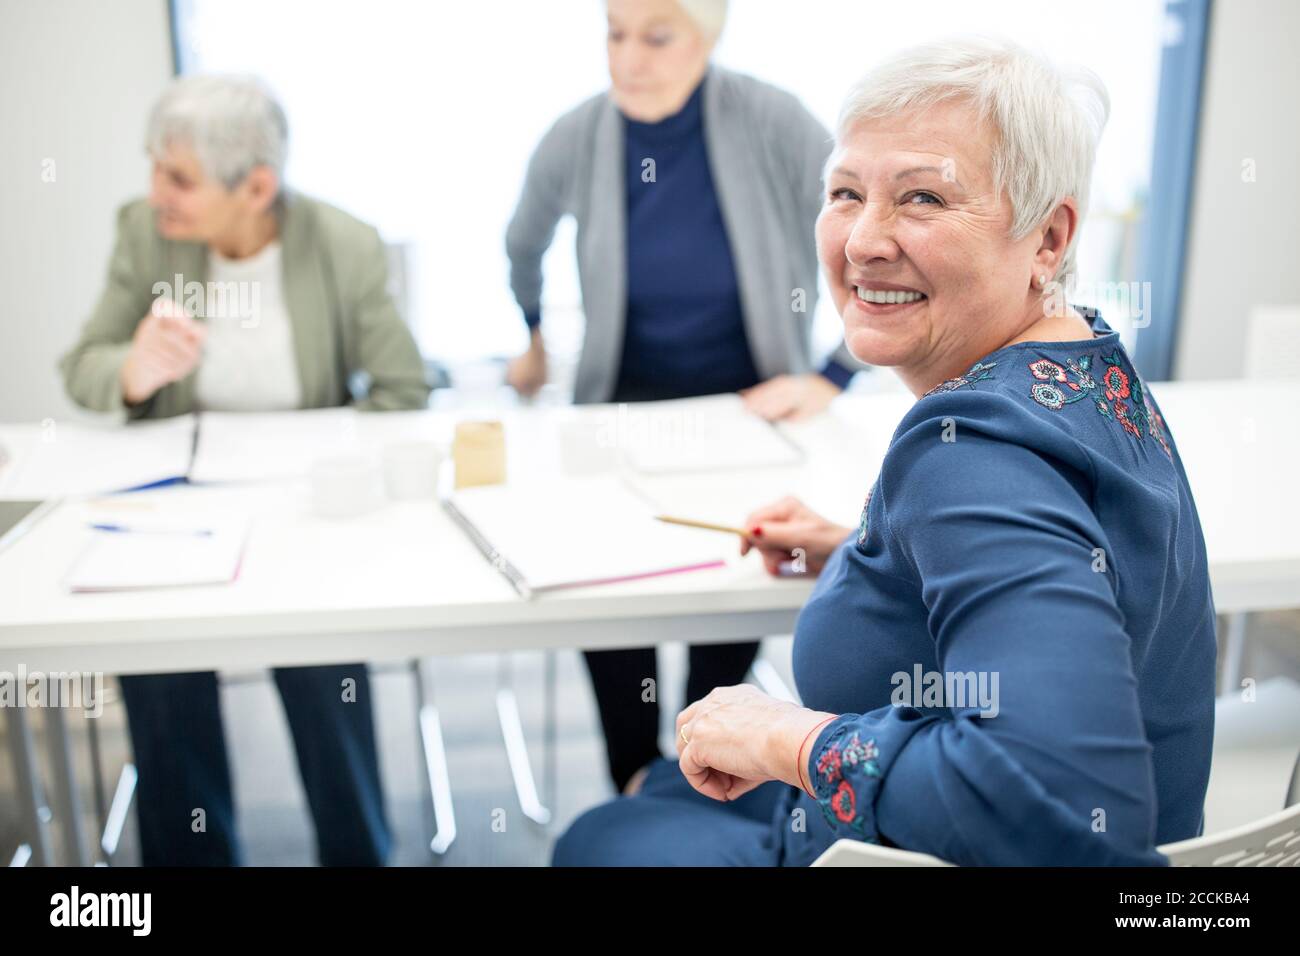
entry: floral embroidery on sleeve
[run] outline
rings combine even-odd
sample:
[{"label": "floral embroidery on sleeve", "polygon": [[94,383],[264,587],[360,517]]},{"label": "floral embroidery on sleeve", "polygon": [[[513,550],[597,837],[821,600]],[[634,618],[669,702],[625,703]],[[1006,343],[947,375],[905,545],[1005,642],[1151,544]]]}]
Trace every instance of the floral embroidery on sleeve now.
[{"label": "floral embroidery on sleeve", "polygon": [[1147,434],[1156,439],[1166,455],[1172,459],[1172,453],[1165,436],[1163,419],[1152,405],[1148,395],[1138,376],[1122,368],[1120,353],[1116,350],[1109,355],[1101,355],[1106,367],[1099,380],[1093,374],[1093,355],[1085,355],[1076,360],[1067,360],[1064,366],[1043,357],[1030,362],[1027,367],[1036,381],[1030,387],[1030,396],[1042,406],[1056,412],[1073,403],[1088,399],[1103,418],[1118,422],[1124,431],[1140,441]]},{"label": "floral embroidery on sleeve", "polygon": [[976,362],[967,372],[960,376],[945,381],[935,386],[922,395],[921,399],[934,394],[954,391],[963,387],[973,388],[975,382],[982,381],[993,377],[990,370],[997,366],[996,362],[990,363]]},{"label": "floral embroidery on sleeve", "polygon": [[873,493],[875,489],[875,484],[868,490],[859,521],[856,546],[859,551],[865,551],[868,531],[868,512]]},{"label": "floral embroidery on sleeve", "polygon": [[838,824],[856,831],[866,838],[870,838],[864,817],[858,808],[858,793],[853,784],[854,776],[881,777],[881,772],[877,760],[879,754],[874,738],[862,742],[855,730],[845,743],[842,730],[838,739],[826,747],[817,760],[814,790],[818,796],[818,802],[832,827]]}]

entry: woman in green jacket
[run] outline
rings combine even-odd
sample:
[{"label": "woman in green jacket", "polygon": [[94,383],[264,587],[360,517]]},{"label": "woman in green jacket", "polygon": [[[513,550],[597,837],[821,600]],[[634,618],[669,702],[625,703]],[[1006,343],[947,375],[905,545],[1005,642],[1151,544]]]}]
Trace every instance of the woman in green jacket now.
[{"label": "woman in green jacket", "polygon": [[[372,409],[422,408],[429,398],[419,351],[386,290],[386,252],[374,228],[324,203],[287,192],[282,185],[287,139],[286,116],[273,98],[253,79],[196,76],[177,80],[156,105],[149,122],[148,147],[153,163],[150,196],[122,207],[106,287],[78,342],[60,362],[67,391],[76,402],[95,411],[124,411],[128,418],[160,418],[201,410],[251,411],[355,405]],[[121,682],[137,765],[142,862],[146,865],[238,865],[233,799],[215,673],[122,676]],[[384,810],[366,665],[350,665],[278,668],[274,673],[291,728],[323,865],[384,864],[391,841]],[[340,688],[354,680],[355,700],[346,701]],[[204,810],[203,827],[196,826],[195,808]]]}]

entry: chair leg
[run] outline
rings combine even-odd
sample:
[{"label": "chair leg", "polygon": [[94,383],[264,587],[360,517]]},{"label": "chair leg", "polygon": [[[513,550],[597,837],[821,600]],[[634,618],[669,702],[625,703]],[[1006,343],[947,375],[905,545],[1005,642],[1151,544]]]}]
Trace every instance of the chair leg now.
[{"label": "chair leg", "polygon": [[519,715],[517,700],[510,681],[511,672],[509,655],[502,655],[498,675],[497,710],[512,778],[521,810],[526,817],[543,826],[550,822],[552,812],[541,804],[527,751],[527,746]]},{"label": "chair leg", "polygon": [[107,812],[100,839],[100,848],[108,865],[113,865],[122,833],[125,826],[138,781],[138,773],[134,764],[129,762],[124,765],[119,777],[112,801]]},{"label": "chair leg", "polygon": [[424,768],[433,811],[435,831],[429,845],[430,851],[439,857],[447,852],[456,838],[457,831],[444,742],[438,710],[426,697],[424,676],[420,660],[415,658],[411,663],[416,692],[417,728],[420,745],[420,761]]},{"label": "chair leg", "polygon": [[21,844],[16,850],[8,865],[9,868],[19,868],[26,867],[32,856],[31,847],[27,844]]},{"label": "chair leg", "polygon": [[751,668],[752,673],[765,693],[772,697],[794,703],[798,703],[797,697],[785,682],[771,662],[761,657],[756,658]]},{"label": "chair leg", "polygon": [[1243,667],[1246,641],[1250,612],[1235,612],[1228,615],[1224,651],[1224,663],[1221,690],[1221,695],[1234,694],[1239,691]]}]

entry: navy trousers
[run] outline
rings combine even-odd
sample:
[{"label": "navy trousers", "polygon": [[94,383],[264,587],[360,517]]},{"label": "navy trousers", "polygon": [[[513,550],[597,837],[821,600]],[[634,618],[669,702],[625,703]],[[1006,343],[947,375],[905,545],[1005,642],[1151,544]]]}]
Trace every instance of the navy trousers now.
[{"label": "navy trousers", "polygon": [[[230,768],[222,727],[216,674],[202,673],[125,676],[120,678],[138,774],[137,796],[142,865],[201,866],[241,865],[241,854],[237,838]],[[273,672],[292,733],[300,772],[315,825],[319,860],[322,865],[384,865],[392,841],[385,817],[368,677],[365,664],[277,668]],[[343,683],[351,678],[354,689]]]},{"label": "navy trousers", "polygon": [[763,784],[733,802],[719,802],[696,791],[683,776],[676,761],[661,758],[652,763],[641,790],[634,796],[619,796],[582,814],[557,842],[553,852],[552,866],[776,866],[782,864],[781,827],[778,806],[792,788],[775,781]]}]

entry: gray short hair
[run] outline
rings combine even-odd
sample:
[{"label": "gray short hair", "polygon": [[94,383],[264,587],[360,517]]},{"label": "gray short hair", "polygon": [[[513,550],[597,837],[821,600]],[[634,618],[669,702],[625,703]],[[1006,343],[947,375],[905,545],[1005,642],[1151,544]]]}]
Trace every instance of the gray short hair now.
[{"label": "gray short hair", "polygon": [[[998,140],[992,161],[995,187],[1006,194],[1013,212],[1012,239],[1020,239],[1043,222],[1061,200],[1070,195],[1078,201],[1081,217],[1086,214],[1096,148],[1109,113],[1109,96],[1099,76],[1082,67],[1062,67],[1009,41],[986,37],[962,37],[912,47],[875,67],[851,89],[842,106],[836,132],[841,141],[855,122],[923,108],[948,99],[968,99],[982,118],[992,123]],[[1064,283],[1075,274],[1077,231],[1055,278]]]},{"label": "gray short hair", "polygon": [[288,130],[285,113],[275,98],[258,79],[250,76],[194,75],[176,79],[154,106],[147,126],[146,147],[152,155],[158,156],[171,142],[183,143],[194,149],[205,171],[230,189],[239,184],[255,166],[265,165],[273,169],[282,182],[287,152]]},{"label": "gray short hair", "polygon": [[720,36],[726,20],[728,4],[727,0],[678,0],[680,5],[708,41],[713,42]]}]

